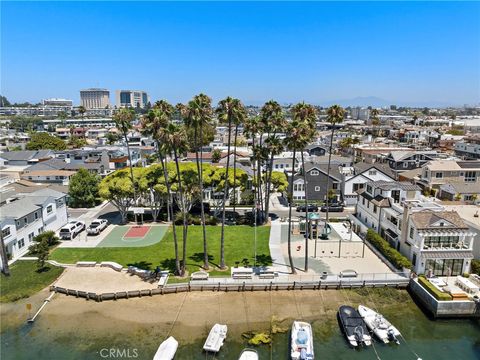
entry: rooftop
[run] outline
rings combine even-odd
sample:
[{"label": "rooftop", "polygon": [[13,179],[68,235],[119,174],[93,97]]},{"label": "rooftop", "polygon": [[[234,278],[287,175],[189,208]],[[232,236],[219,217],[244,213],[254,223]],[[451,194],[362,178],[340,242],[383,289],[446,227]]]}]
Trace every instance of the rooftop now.
[{"label": "rooftop", "polygon": [[415,225],[417,229],[429,229],[433,228],[450,229],[456,229],[460,228],[464,229],[468,229],[467,225],[463,221],[457,212],[453,211],[433,211],[427,210],[425,211],[416,212],[410,215],[410,219],[412,220]]}]

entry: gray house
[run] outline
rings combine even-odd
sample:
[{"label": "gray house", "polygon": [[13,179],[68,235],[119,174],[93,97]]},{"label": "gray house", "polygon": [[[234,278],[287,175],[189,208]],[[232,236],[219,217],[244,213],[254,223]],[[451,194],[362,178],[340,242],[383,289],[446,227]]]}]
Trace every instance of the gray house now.
[{"label": "gray house", "polygon": [[[293,200],[300,200],[305,199],[305,193],[310,201],[325,201],[328,193],[327,186],[328,178],[330,178],[329,184],[330,184],[329,188],[335,191],[337,200],[342,200],[341,186],[342,178],[337,165],[332,164],[330,168],[330,174],[327,178],[328,165],[308,163],[305,166],[307,186],[305,186],[302,170],[301,168],[298,173],[293,176]],[[292,177],[290,176],[288,181],[292,181]]]},{"label": "gray house", "polygon": [[393,171],[397,173],[421,167],[429,161],[434,160],[438,157],[438,153],[435,151],[413,151],[395,151],[390,153],[385,159],[388,163],[390,167]]}]

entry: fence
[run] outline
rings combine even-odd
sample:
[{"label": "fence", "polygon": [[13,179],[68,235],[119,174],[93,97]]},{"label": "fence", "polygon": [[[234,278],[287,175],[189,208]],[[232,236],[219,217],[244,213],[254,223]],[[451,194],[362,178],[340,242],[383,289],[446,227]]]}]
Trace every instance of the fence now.
[{"label": "fence", "polygon": [[51,285],[50,290],[56,292],[71,296],[79,297],[99,301],[113,300],[158,295],[162,295],[174,293],[196,291],[221,291],[230,292],[253,291],[307,290],[338,289],[347,289],[363,287],[388,287],[405,288],[408,284],[410,279],[402,274],[386,273],[384,274],[360,274],[356,277],[348,278],[341,277],[340,275],[330,275],[325,278],[320,276],[281,276],[273,280],[262,279],[242,280],[237,280],[229,278],[211,278],[207,280],[192,281],[185,283],[170,284],[160,288],[130,291],[125,291],[110,293],[95,293],[64,288]]}]

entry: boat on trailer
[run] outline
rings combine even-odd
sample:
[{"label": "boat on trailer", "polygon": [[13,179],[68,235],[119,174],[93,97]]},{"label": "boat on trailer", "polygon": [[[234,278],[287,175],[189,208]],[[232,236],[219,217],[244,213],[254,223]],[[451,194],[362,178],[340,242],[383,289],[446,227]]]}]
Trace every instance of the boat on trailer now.
[{"label": "boat on trailer", "polygon": [[311,325],[309,323],[300,321],[294,321],[292,325],[291,334],[291,360],[314,360],[314,355],[313,334]]},{"label": "boat on trailer", "polygon": [[257,351],[253,349],[252,349],[247,348],[242,351],[238,360],[257,360],[259,359]]},{"label": "boat on trailer", "polygon": [[338,312],[338,316],[344,333],[347,340],[353,347],[364,345],[371,346],[371,336],[370,336],[366,325],[363,319],[360,315],[357,310],[350,306],[344,305],[339,308]]},{"label": "boat on trailer", "polygon": [[178,348],[178,341],[173,337],[171,336],[161,343],[154,356],[153,360],[172,360],[175,356],[175,354]]},{"label": "boat on trailer", "polygon": [[398,338],[401,334],[396,327],[395,327],[386,319],[382,315],[367,307],[362,305],[358,305],[358,311],[360,315],[363,319],[367,326],[382,342],[387,343],[392,341],[399,344]]},{"label": "boat on trailer", "polygon": [[219,352],[219,351],[222,346],[227,335],[227,329],[228,331],[227,325],[215,324],[211,329],[207,338],[204,344],[203,349],[208,352],[212,352],[215,353]]}]

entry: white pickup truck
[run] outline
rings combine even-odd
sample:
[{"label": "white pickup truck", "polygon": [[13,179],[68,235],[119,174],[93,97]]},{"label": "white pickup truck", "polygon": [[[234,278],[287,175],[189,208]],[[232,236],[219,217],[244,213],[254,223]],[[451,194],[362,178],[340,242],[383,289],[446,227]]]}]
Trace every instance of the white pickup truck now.
[{"label": "white pickup truck", "polygon": [[85,229],[85,224],[83,221],[75,220],[71,220],[70,222],[61,229],[59,233],[59,237],[64,240],[71,240],[79,233]]},{"label": "white pickup truck", "polygon": [[87,229],[87,234],[90,235],[97,235],[101,233],[108,225],[108,221],[104,219],[96,219],[92,221]]}]

